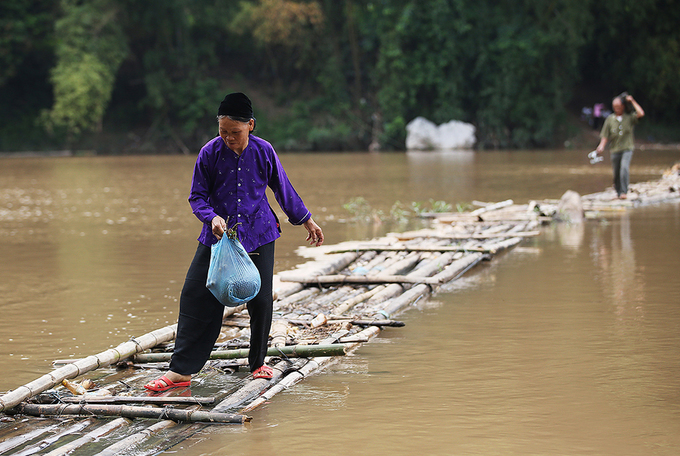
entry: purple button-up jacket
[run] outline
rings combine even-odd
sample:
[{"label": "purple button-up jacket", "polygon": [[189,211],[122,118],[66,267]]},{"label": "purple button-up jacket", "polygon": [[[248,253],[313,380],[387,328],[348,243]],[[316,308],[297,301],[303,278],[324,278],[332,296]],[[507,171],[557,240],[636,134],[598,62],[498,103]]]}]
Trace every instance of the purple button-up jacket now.
[{"label": "purple button-up jacket", "polygon": [[200,151],[195,165],[189,202],[196,217],[204,223],[198,241],[208,246],[217,242],[217,238],[212,234],[212,220],[217,214],[227,220],[228,229],[240,222],[237,228],[238,237],[245,249],[249,252],[280,237],[280,229],[278,220],[267,199],[266,192],[267,185],[271,188],[279,204],[293,225],[301,225],[312,216],[288,179],[276,153],[270,143],[251,134],[248,145],[240,156],[230,149],[219,136],[208,142]]}]

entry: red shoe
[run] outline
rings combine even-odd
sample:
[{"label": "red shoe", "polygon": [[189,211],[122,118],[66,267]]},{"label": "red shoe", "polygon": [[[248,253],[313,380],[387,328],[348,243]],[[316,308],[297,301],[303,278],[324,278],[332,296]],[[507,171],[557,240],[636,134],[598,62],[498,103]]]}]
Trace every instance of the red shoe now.
[{"label": "red shoe", "polygon": [[265,365],[264,365],[252,372],[253,378],[257,379],[260,378],[267,379],[271,379],[273,376],[273,370],[269,367]]},{"label": "red shoe", "polygon": [[187,381],[173,382],[164,375],[158,379],[151,381],[143,387],[149,390],[156,392],[160,392],[168,390],[173,388],[184,387],[189,387],[191,382]]}]

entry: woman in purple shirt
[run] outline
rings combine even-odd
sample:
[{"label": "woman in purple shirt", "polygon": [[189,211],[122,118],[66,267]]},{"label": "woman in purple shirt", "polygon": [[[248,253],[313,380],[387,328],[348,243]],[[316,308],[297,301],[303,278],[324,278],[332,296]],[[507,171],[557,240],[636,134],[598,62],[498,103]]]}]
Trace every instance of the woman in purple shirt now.
[{"label": "woman in purple shirt", "polygon": [[266,187],[271,188],[279,204],[293,225],[303,225],[308,233],[307,239],[311,245],[321,246],[324,239],[322,230],[313,220],[310,213],[291,184],[271,144],[252,134],[255,124],[251,103],[244,93],[233,93],[226,96],[218,109],[219,136],[210,141],[201,149],[195,165],[189,202],[196,217],[203,222],[197,250],[187,274],[181,296],[176,341],[169,371],[162,377],[147,384],[145,388],[154,391],[164,391],[171,388],[189,386],[192,374],[197,373],[207,361],[220,332],[224,308],[206,287],[207,273],[210,261],[210,246],[218,241],[228,228],[236,227],[238,238],[259,270],[262,284],[258,295],[247,304],[251,329],[249,364],[254,378],[272,378],[272,370],[264,364],[273,310],[272,286],[274,258],[274,242],[280,235],[279,222],[266,197]]}]

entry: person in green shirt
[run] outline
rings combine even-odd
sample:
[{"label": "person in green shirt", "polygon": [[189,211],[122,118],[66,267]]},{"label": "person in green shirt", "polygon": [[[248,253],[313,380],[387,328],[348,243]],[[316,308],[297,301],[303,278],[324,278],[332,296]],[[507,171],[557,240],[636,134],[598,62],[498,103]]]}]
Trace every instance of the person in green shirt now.
[{"label": "person in green shirt", "polygon": [[[626,199],[629,185],[629,169],[634,147],[634,127],[640,118],[644,116],[644,111],[631,95],[626,94],[613,99],[612,103],[613,113],[607,117],[602,127],[600,135],[601,140],[596,150],[600,155],[608,144],[610,150],[614,179],[614,186],[618,199]],[[624,101],[630,102],[635,112],[627,113],[624,107]]]}]

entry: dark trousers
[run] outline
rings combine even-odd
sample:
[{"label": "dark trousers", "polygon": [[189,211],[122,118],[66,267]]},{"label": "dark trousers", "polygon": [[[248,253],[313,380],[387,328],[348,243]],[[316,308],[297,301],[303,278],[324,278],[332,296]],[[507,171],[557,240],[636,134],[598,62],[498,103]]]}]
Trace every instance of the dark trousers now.
[{"label": "dark trousers", "polygon": [[628,193],[629,179],[629,171],[631,160],[632,160],[633,150],[625,150],[620,152],[612,153],[611,157],[613,172],[615,190],[618,196]]},{"label": "dark trousers", "polygon": [[[206,363],[220,333],[224,307],[206,287],[207,276],[210,260],[211,248],[199,243],[196,253],[187,273],[180,300],[177,334],[174,351],[170,365],[170,370],[179,374],[186,375],[197,373]],[[251,335],[250,339],[249,362],[251,372],[263,365],[266,354],[273,310],[272,286],[274,259],[274,241],[260,247],[249,255],[260,272],[261,288],[257,296],[247,304],[250,320]]]}]

